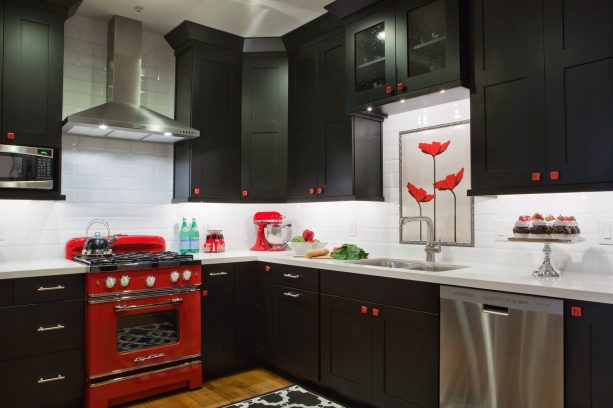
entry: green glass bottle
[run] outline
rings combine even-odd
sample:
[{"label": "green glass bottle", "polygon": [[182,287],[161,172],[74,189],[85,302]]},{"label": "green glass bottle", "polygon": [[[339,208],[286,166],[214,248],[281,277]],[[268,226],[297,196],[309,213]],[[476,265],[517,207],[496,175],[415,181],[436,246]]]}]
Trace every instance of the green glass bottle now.
[{"label": "green glass bottle", "polygon": [[194,254],[199,253],[200,249],[200,237],[196,221],[196,219],[192,217],[192,221],[190,231],[190,253]]},{"label": "green glass bottle", "polygon": [[183,218],[179,234],[179,250],[180,254],[186,254],[190,253],[190,231],[187,225],[186,219],[184,216]]}]

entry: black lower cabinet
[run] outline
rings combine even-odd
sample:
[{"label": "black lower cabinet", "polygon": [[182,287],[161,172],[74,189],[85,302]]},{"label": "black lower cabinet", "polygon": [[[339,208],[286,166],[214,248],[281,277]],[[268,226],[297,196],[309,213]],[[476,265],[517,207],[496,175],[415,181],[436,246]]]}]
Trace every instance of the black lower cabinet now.
[{"label": "black lower cabinet", "polygon": [[257,285],[257,273],[258,271],[256,262],[246,262],[242,263],[236,263],[234,267],[235,277],[235,354],[235,363],[238,368],[252,366],[255,361],[255,351],[256,345],[254,341],[256,337],[257,325],[257,313],[256,309],[257,295],[256,289]]},{"label": "black lower cabinet", "polygon": [[366,303],[355,300],[321,294],[321,380],[322,384],[357,402],[366,403],[371,402],[373,378],[372,362],[373,350],[373,330]]},{"label": "black lower cabinet", "polygon": [[401,308],[374,304],[372,313],[374,326],[373,347],[373,405],[382,408],[402,408],[437,407],[439,402],[438,386],[439,382],[439,319],[437,315]]},{"label": "black lower cabinet", "polygon": [[273,288],[273,270],[278,266],[271,264],[259,263],[257,269],[257,290],[256,310],[257,314],[256,343],[256,357],[266,364],[271,364],[273,355],[273,318],[272,320],[273,298],[272,294]]},{"label": "black lower cabinet", "polygon": [[209,376],[230,370],[234,368],[234,342],[235,338],[234,315],[234,283],[226,284],[207,286],[204,289],[204,296],[202,298],[202,342],[203,370],[205,375]]},{"label": "black lower cabinet", "polygon": [[272,291],[273,299],[273,346],[274,354],[273,363],[275,367],[296,377],[314,382],[318,381],[319,355],[319,300],[316,292],[278,286],[274,286]]},{"label": "black lower cabinet", "polygon": [[565,301],[565,341],[564,346],[565,370],[565,408],[604,408],[611,407],[613,399],[613,354],[611,350],[613,343],[613,305],[576,301]]}]

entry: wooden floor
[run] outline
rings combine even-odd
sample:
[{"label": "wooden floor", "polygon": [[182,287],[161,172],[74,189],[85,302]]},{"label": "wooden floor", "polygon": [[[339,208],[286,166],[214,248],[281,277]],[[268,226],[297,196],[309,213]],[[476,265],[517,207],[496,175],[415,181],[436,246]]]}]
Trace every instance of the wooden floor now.
[{"label": "wooden floor", "polygon": [[293,383],[264,369],[255,369],[237,374],[208,381],[204,383],[202,388],[194,391],[182,390],[172,394],[167,394],[163,396],[142,401],[126,406],[137,408],[215,408],[279,389],[287,386]]}]

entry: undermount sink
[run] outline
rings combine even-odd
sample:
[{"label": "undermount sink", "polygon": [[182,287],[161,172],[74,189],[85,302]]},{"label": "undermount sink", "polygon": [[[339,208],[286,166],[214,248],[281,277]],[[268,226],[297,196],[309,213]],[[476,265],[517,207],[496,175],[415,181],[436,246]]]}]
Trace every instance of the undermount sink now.
[{"label": "undermount sink", "polygon": [[380,259],[367,259],[352,261],[347,261],[347,263],[372,266],[419,271],[434,272],[441,272],[465,268],[464,266],[432,263],[417,261],[393,260],[395,259],[378,258]]}]

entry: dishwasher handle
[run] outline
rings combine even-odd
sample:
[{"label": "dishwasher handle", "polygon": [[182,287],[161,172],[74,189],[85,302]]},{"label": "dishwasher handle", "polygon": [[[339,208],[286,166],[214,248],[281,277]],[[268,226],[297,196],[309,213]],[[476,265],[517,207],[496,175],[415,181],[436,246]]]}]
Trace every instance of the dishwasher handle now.
[{"label": "dishwasher handle", "polygon": [[509,314],[509,309],[506,307],[497,306],[488,304],[482,304],[482,311],[483,313],[507,317]]}]

